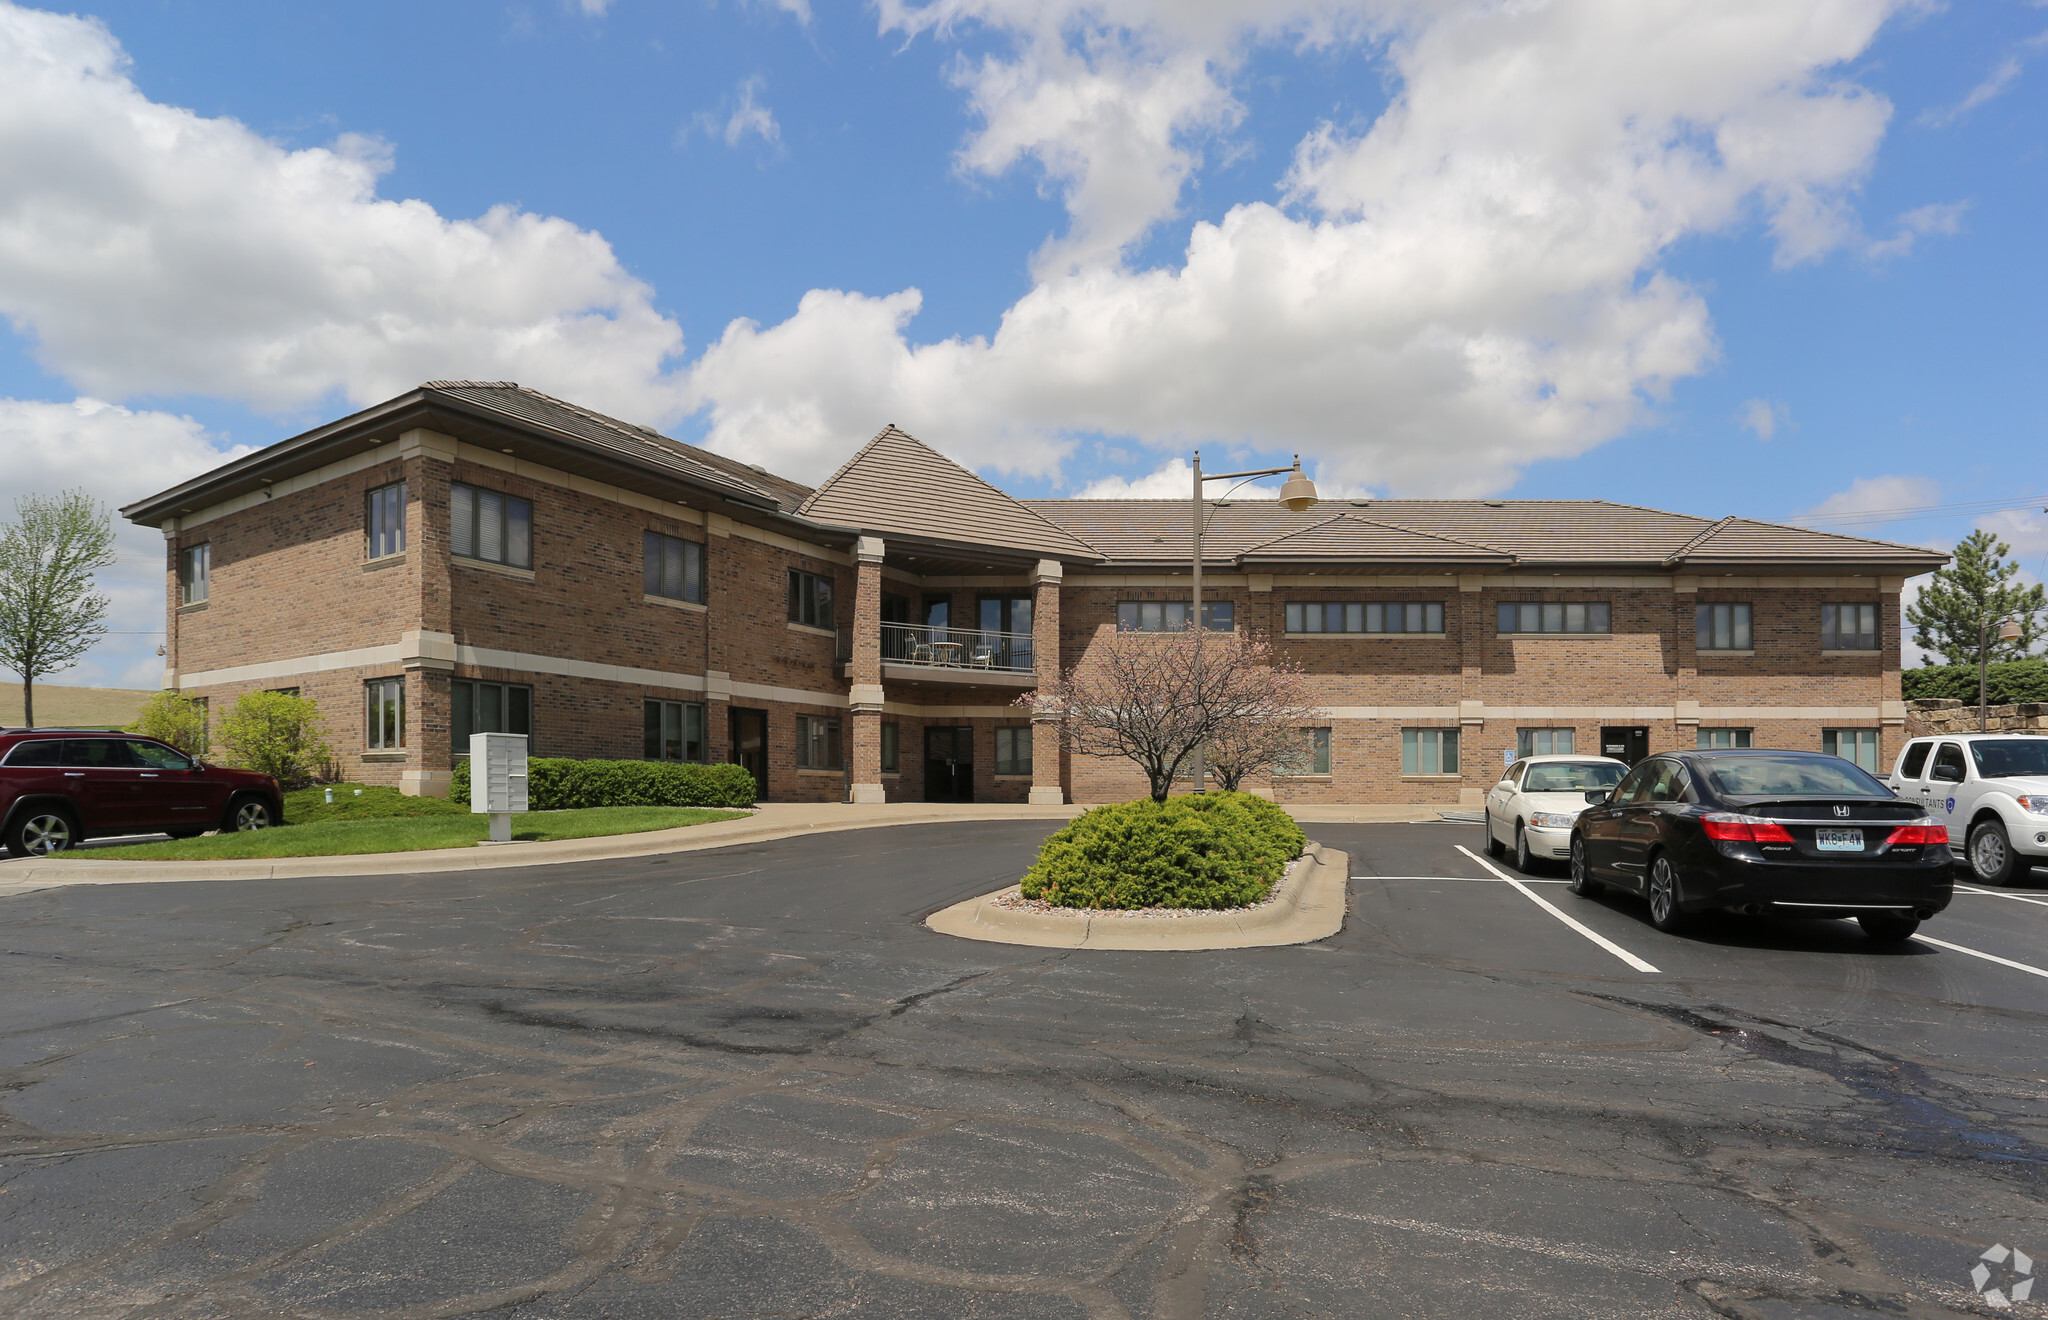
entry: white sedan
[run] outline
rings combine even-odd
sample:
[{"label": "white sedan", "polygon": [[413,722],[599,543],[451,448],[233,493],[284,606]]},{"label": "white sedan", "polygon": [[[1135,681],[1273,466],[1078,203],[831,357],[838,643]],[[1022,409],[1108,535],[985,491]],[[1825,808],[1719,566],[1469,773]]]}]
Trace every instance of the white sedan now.
[{"label": "white sedan", "polygon": [[1536,859],[1569,860],[1571,829],[1580,812],[1588,805],[1587,793],[1611,790],[1629,770],[1626,763],[1612,758],[1562,755],[1524,757],[1511,765],[1486,800],[1487,852],[1497,858],[1512,847],[1516,868],[1528,872]]}]

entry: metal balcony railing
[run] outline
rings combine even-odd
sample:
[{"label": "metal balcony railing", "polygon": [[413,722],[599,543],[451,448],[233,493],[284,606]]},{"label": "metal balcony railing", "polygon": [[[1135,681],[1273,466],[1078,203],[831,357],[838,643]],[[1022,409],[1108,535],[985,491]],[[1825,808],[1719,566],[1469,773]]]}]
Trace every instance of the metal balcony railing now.
[{"label": "metal balcony railing", "polygon": [[1034,666],[1031,634],[948,627],[887,623],[881,625],[881,658],[885,664],[974,669],[1030,673]]}]

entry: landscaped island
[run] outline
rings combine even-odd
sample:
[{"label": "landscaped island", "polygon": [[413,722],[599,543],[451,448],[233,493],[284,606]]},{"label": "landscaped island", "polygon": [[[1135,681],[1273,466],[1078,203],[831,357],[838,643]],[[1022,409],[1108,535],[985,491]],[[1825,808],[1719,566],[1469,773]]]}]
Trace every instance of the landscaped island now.
[{"label": "landscaped island", "polygon": [[1244,907],[1263,902],[1307,844],[1303,831],[1278,805],[1246,793],[1224,792],[1168,799],[1164,804],[1148,799],[1092,809],[1047,839],[1021,886],[1021,898],[1077,909],[1218,909]]}]

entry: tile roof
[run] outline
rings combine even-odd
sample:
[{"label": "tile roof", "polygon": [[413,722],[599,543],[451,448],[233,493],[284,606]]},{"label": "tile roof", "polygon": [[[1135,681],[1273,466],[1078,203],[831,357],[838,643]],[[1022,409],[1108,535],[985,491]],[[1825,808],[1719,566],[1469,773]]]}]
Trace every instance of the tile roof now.
[{"label": "tile roof", "polygon": [[799,512],[818,521],[859,528],[886,537],[891,534],[932,541],[1094,561],[1101,557],[1092,545],[891,424],[878,434],[809,497]]},{"label": "tile roof", "polygon": [[670,438],[650,428],[607,416],[513,382],[431,381],[422,386],[422,390],[490,409],[529,424],[542,426],[625,457],[644,461],[694,479],[738,488],[774,501],[780,511],[791,512],[811,494],[810,488],[755,467]]},{"label": "tile roof", "polygon": [[[1292,545],[1307,558],[1346,558],[1336,546],[1342,540],[1357,545],[1362,556],[1481,563],[1483,552],[1495,552],[1521,565],[1546,564],[1675,568],[1685,565],[1784,564],[1881,565],[1915,573],[1938,567],[1946,556],[1923,548],[1736,518],[1715,520],[1607,501],[1374,499],[1369,501],[1327,501],[1297,515],[1268,500],[1232,501],[1213,510],[1204,537],[1205,561],[1274,562],[1286,558],[1282,545]],[[1110,562],[1180,563],[1190,544],[1190,507],[1185,500],[1102,500],[1050,499],[1023,503],[1098,548]],[[1325,529],[1334,509],[1345,522]],[[1403,543],[1402,531],[1418,539]],[[1367,525],[1387,530],[1368,534]]]},{"label": "tile roof", "polygon": [[1242,552],[1239,557],[1246,562],[1324,560],[1365,561],[1385,560],[1509,564],[1514,558],[1502,550],[1454,538],[1434,534],[1341,512],[1300,530],[1290,532]]}]

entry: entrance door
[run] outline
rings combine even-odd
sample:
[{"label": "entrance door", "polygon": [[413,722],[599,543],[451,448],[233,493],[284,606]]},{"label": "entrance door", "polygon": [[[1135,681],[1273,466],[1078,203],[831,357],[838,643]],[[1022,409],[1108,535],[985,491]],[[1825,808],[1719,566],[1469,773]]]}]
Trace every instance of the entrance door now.
[{"label": "entrance door", "polygon": [[1601,731],[1600,755],[1621,760],[1632,767],[1649,755],[1647,728],[1635,727],[1604,727]]},{"label": "entrance door", "polygon": [[925,800],[935,802],[972,802],[972,727],[928,726],[925,731]]},{"label": "entrance door", "polygon": [[767,801],[768,789],[767,712],[760,710],[734,707],[730,711],[730,760],[748,770],[755,780],[757,801]]}]

